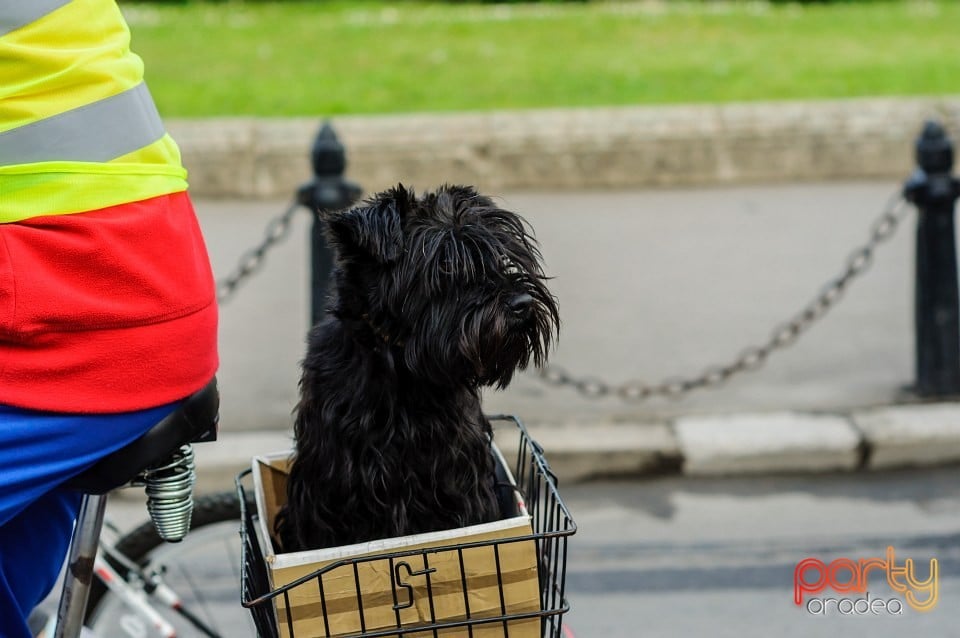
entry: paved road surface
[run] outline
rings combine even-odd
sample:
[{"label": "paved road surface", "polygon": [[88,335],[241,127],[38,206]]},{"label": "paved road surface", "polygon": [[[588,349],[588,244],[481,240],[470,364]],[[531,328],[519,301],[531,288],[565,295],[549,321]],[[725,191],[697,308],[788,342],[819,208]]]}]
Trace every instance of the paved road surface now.
[{"label": "paved road surface", "polygon": [[[695,637],[720,638],[874,636],[960,636],[955,614],[960,590],[960,498],[956,468],[933,471],[791,478],[708,480],[672,478],[647,482],[575,486],[565,490],[580,526],[570,561],[570,596],[575,607],[569,618],[578,638]],[[843,616],[832,608],[824,618],[792,604],[794,567],[802,558],[815,557],[827,563],[835,559],[884,557],[887,546],[894,546],[898,563],[914,557],[919,578],[927,578],[931,557],[940,561],[939,602],[934,610],[924,614],[907,607],[902,616]],[[871,597],[888,599],[897,595],[876,572],[868,580]],[[863,595],[826,592],[818,596],[857,599]]]}]

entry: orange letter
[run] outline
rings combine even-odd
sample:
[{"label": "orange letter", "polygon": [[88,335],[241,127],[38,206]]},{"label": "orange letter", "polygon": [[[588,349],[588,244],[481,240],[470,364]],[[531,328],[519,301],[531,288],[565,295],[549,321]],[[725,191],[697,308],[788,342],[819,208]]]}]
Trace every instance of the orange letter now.
[{"label": "orange letter", "polygon": [[[906,598],[911,607],[918,611],[929,611],[936,606],[938,599],[938,562],[935,558],[930,560],[930,575],[928,579],[924,581],[917,580],[915,575],[914,562],[911,558],[905,561],[906,565],[906,572],[905,576],[911,590],[906,593]],[[915,595],[920,592],[926,593],[926,599],[923,601],[918,600],[917,595]]]},{"label": "orange letter", "polygon": [[888,583],[893,590],[902,594],[907,592],[907,584],[899,581],[898,577],[905,575],[906,569],[903,567],[896,567],[895,562],[895,552],[893,546],[888,546],[887,551],[887,577]]},{"label": "orange letter", "polygon": [[[828,579],[833,589],[839,593],[856,592],[863,592],[865,589],[863,585],[862,576],[857,563],[850,559],[846,558],[841,558],[831,562],[829,566],[828,575]],[[837,577],[838,572],[844,570],[849,570],[851,575],[848,582],[841,584]]]},{"label": "orange letter", "polygon": [[[813,558],[806,558],[798,563],[795,569],[795,594],[794,598],[796,606],[802,605],[803,592],[817,593],[823,590],[827,584],[827,573],[826,566],[821,560]],[[806,571],[812,569],[818,570],[818,576],[815,583],[810,583],[805,580],[804,576]]]},{"label": "orange letter", "polygon": [[869,590],[869,572],[874,569],[879,569],[886,572],[887,568],[887,562],[879,558],[871,558],[867,559],[860,559],[860,565],[863,591]]}]

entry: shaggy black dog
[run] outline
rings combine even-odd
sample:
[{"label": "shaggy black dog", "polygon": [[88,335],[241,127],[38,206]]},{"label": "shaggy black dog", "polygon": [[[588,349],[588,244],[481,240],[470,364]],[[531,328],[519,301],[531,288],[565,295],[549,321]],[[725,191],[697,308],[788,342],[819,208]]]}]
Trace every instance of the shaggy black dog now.
[{"label": "shaggy black dog", "polygon": [[539,250],[524,220],[466,186],[445,186],[419,197],[400,184],[350,210],[326,215],[328,239],[336,254],[335,290],[327,318],[312,329],[303,368],[295,424],[296,447],[288,482],[288,504],[278,517],[275,528],[284,552],[342,545],[382,538],[460,527],[500,519],[489,421],[482,414],[480,393],[482,386],[506,387],[517,369],[543,364],[560,324],[556,301],[546,287]]}]

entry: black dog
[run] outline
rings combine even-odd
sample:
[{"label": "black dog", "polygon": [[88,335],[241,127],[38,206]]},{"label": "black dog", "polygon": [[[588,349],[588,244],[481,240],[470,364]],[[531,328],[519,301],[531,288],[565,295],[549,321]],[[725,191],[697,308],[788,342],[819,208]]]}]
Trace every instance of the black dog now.
[{"label": "black dog", "polygon": [[560,323],[556,301],[545,286],[539,250],[524,220],[466,186],[446,186],[420,197],[400,185],[350,210],[327,215],[328,239],[336,254],[335,288],[328,318],[311,329],[295,420],[296,448],[289,477],[287,505],[277,518],[276,531],[284,552],[296,551],[466,526],[501,518],[490,446],[492,430],[481,409],[481,386],[507,387],[516,369],[543,364]]}]

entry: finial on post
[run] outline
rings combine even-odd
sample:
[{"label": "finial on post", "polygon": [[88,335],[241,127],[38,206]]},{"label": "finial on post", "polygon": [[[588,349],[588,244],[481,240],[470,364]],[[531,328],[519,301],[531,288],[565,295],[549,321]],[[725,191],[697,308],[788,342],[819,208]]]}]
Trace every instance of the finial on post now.
[{"label": "finial on post", "polygon": [[311,163],[314,174],[313,180],[301,186],[297,191],[297,201],[310,210],[314,217],[311,233],[311,324],[315,324],[322,318],[327,294],[327,285],[333,266],[333,259],[324,234],[324,223],[320,216],[321,211],[338,210],[348,207],[358,200],[362,193],[361,186],[344,178],[347,161],[345,150],[329,121],[325,121],[316,136],[311,151]]}]

